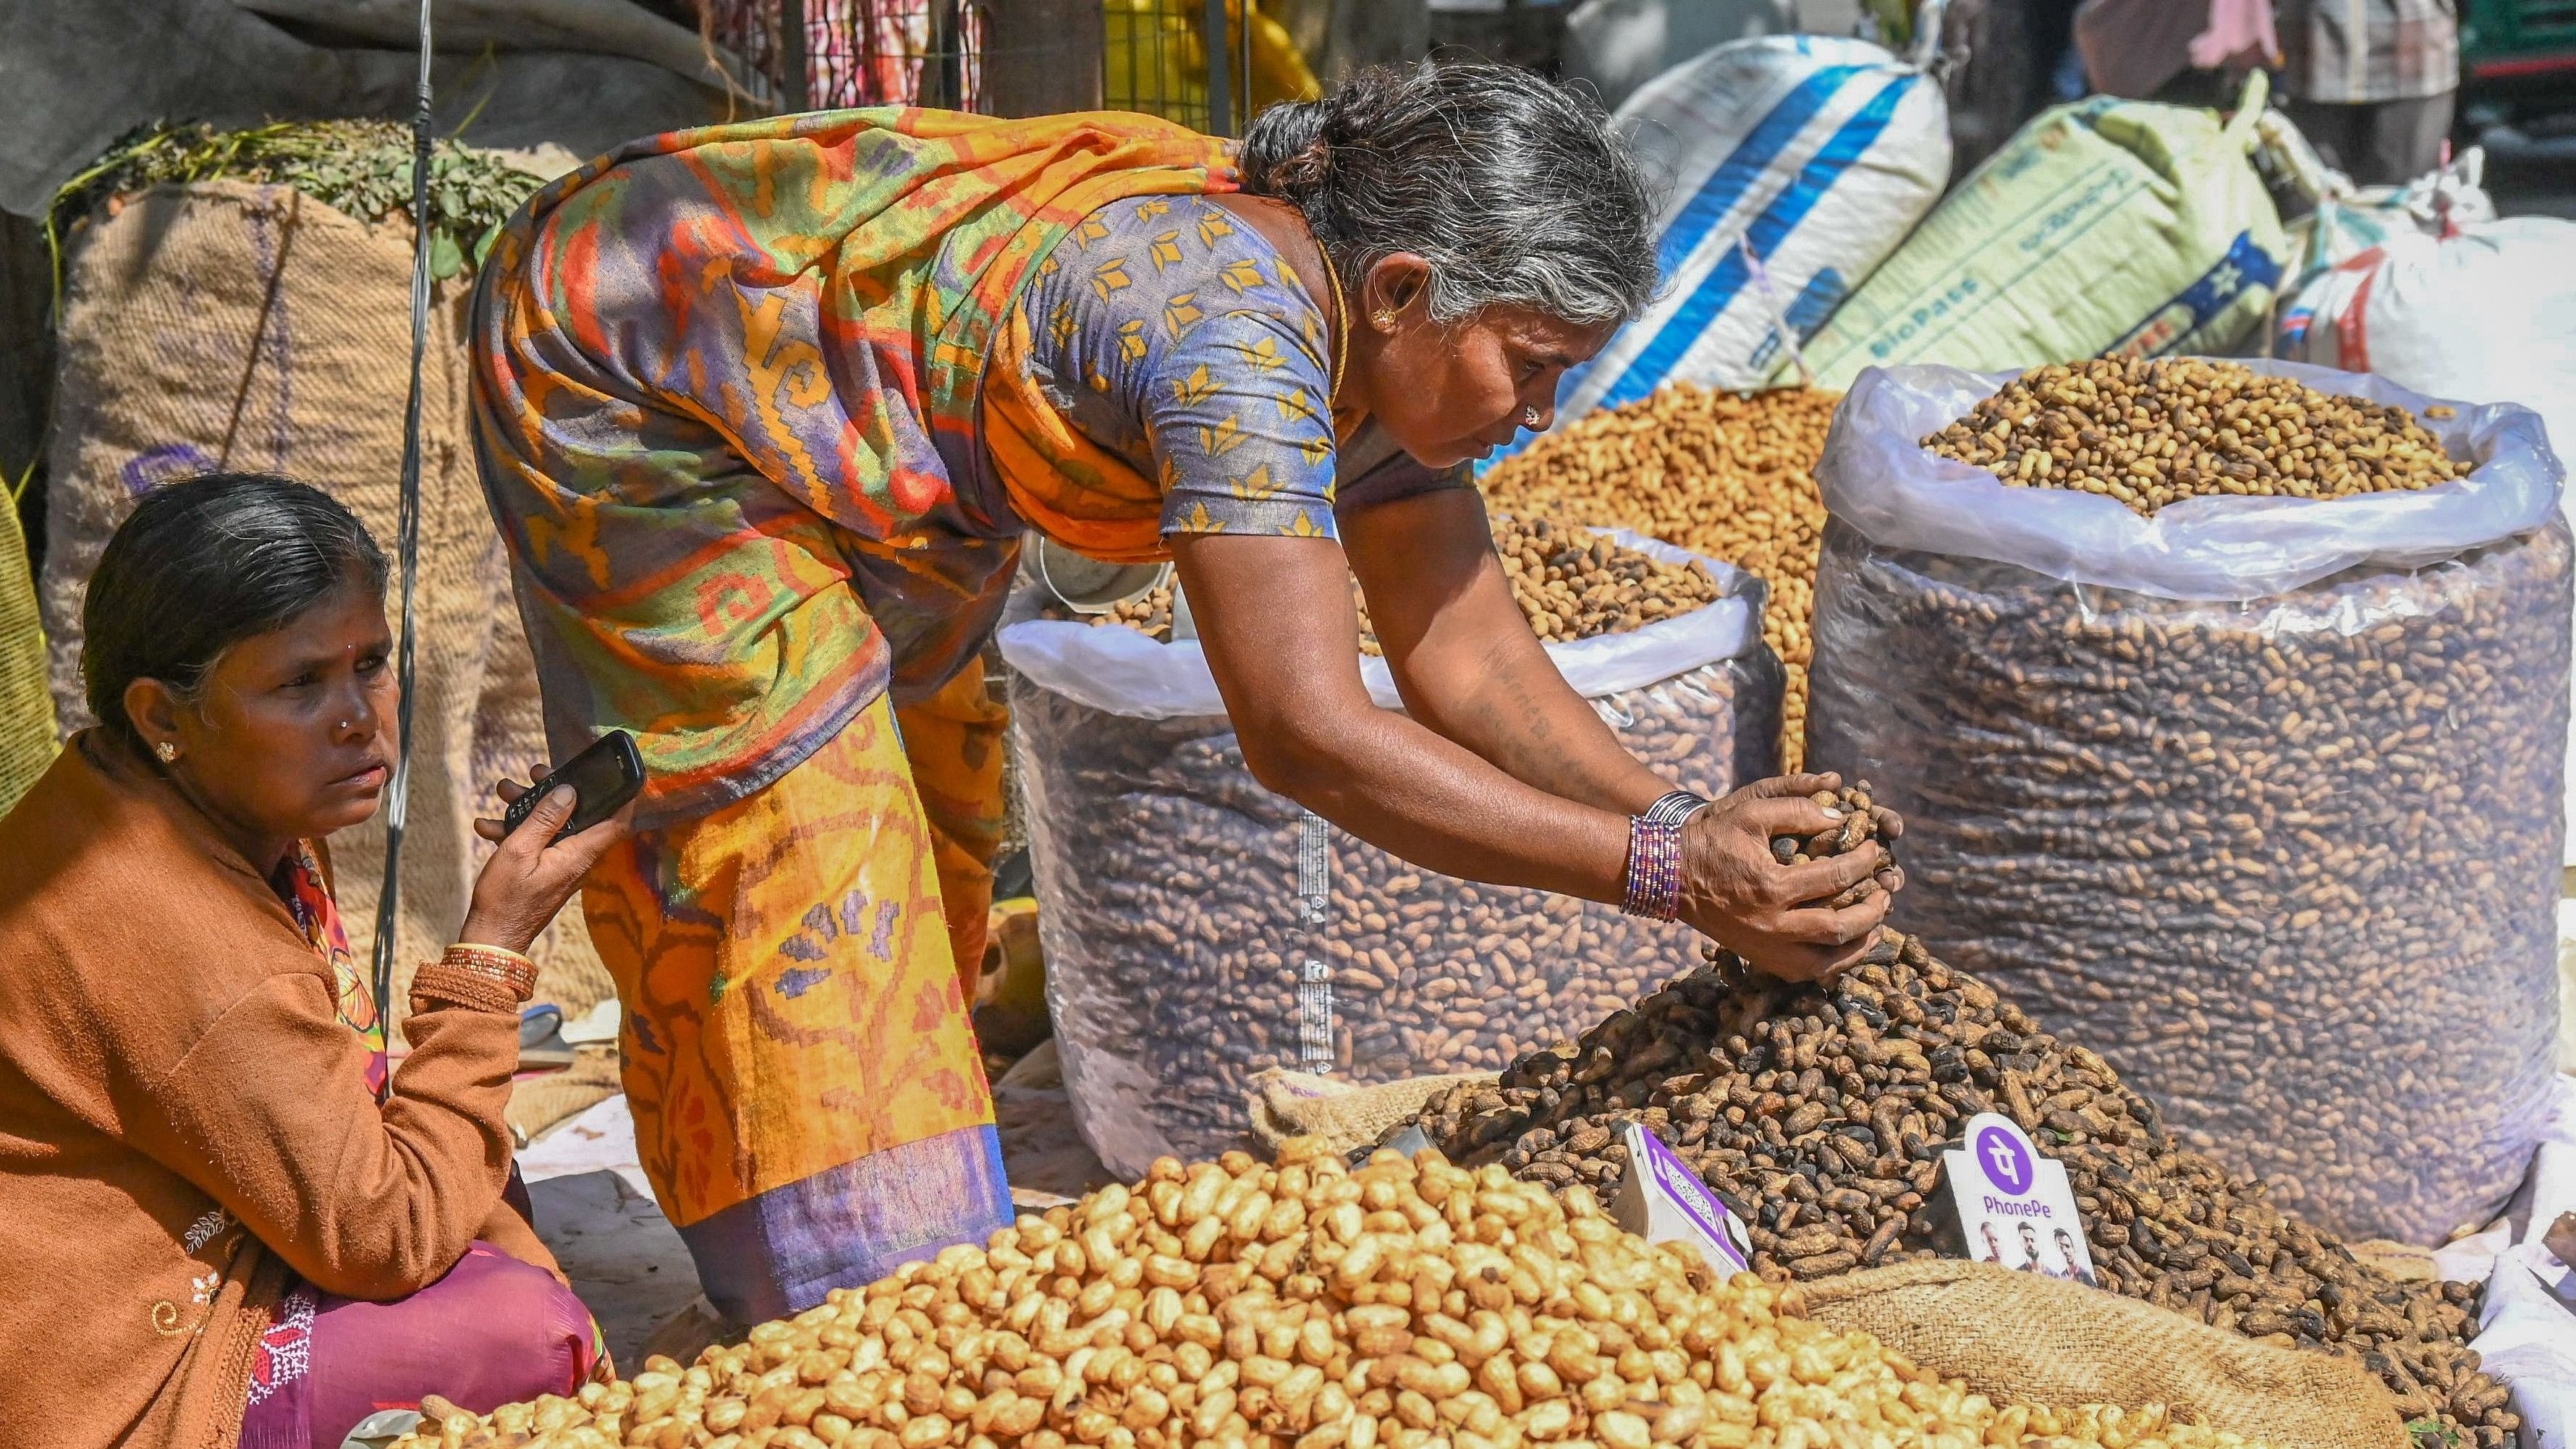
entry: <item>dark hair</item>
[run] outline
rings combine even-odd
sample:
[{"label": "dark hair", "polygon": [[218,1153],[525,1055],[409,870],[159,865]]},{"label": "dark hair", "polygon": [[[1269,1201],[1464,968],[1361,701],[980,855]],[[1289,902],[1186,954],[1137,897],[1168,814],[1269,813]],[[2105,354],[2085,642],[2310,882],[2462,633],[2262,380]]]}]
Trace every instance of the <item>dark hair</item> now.
[{"label": "dark hair", "polygon": [[1496,304],[1519,305],[1576,325],[1625,321],[1652,299],[1658,281],[1654,198],[1639,165],[1590,94],[1509,66],[1424,60],[1407,68],[1366,68],[1322,101],[1275,104],[1255,118],[1241,146],[1239,163],[1246,191],[1288,200],[1299,208],[1346,283],[1388,254],[1412,251],[1432,263],[1430,313],[1448,321]]},{"label": "dark hair", "polygon": [[266,473],[216,473],[173,482],[146,495],[108,541],[90,581],[84,607],[82,669],[89,710],[110,734],[134,747],[143,744],[124,706],[125,690],[137,678],[159,679],[183,696],[195,692],[224,650],[245,639],[277,630],[352,583],[380,594],[388,577],[386,559],[362,524],[347,508],[316,487]]}]

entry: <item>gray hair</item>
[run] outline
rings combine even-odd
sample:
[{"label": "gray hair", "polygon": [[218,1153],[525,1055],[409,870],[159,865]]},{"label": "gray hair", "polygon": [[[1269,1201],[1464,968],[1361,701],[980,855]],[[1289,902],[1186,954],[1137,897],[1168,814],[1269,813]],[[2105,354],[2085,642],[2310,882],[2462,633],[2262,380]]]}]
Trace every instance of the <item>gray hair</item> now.
[{"label": "gray hair", "polygon": [[1431,263],[1430,315],[1447,322],[1495,305],[1517,305],[1577,326],[1626,321],[1652,299],[1657,283],[1655,199],[1637,162],[1592,97],[1514,67],[1428,60],[1405,68],[1371,67],[1321,101],[1275,104],[1255,119],[1241,146],[1244,190],[1294,203],[1347,282],[1387,255],[1410,251]]}]

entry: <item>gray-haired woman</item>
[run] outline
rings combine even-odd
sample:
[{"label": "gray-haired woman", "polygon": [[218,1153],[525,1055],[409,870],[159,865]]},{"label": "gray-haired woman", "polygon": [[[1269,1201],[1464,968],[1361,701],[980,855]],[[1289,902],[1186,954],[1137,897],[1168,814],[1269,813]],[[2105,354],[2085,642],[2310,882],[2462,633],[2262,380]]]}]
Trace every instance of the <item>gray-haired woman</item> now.
[{"label": "gray-haired woman", "polygon": [[[594,874],[585,905],[628,1012],[625,1066],[644,1162],[720,1308],[763,1318],[1007,1222],[1011,1213],[965,1007],[980,959],[1000,805],[999,710],[970,663],[995,622],[1025,532],[1110,561],[1172,557],[1256,777],[1358,835],[1436,871],[1676,915],[1773,971],[1810,976],[1856,954],[1884,906],[1816,906],[1874,868],[1874,850],[1790,869],[1772,861],[1767,836],[1823,829],[1814,777],[1768,782],[1696,815],[1563,684],[1518,611],[1463,465],[1551,416],[1556,383],[1651,295],[1656,268],[1647,189],[1597,107],[1518,70],[1427,65],[1366,73],[1329,99],[1267,111],[1238,148],[1145,118],[1101,114],[1007,122],[920,111],[831,112],[641,141],[548,188],[505,230],[481,278],[474,369],[486,484],[512,554],[558,752],[619,726],[636,734],[651,775],[636,838]],[[1380,710],[1361,685],[1349,576],[1357,574],[1409,713]]]}]

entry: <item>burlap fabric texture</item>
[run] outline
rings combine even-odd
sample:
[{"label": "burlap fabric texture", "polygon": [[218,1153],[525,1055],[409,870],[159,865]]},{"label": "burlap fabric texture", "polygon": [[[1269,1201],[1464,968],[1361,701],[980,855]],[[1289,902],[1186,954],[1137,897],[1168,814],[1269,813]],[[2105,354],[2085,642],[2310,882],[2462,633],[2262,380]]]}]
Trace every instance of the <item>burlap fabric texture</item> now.
[{"label": "burlap fabric texture", "polygon": [[1427,1075],[1367,1086],[1356,1086],[1327,1077],[1273,1068],[1255,1074],[1246,1097],[1253,1135],[1271,1153],[1292,1136],[1323,1137],[1337,1153],[1346,1153],[1378,1141],[1389,1129],[1418,1117],[1430,1097],[1461,1083],[1493,1080],[1492,1072]]},{"label": "burlap fabric texture", "polygon": [[36,595],[16,510],[5,480],[0,480],[0,815],[5,813],[48,767],[57,749],[53,702],[48,691],[45,647]]},{"label": "burlap fabric texture", "polygon": [[2313,1351],[2275,1347],[2115,1294],[1981,1263],[1942,1260],[1910,1263],[1799,1284],[1794,1299],[1805,1315],[1839,1329],[1866,1331],[1919,1365],[1994,1398],[2070,1408],[2089,1403],[2136,1408],[2162,1403],[2182,1417],[2274,1445],[2304,1449],[2406,1449],[2409,1442],[2388,1391],[2357,1363]]},{"label": "burlap fabric texture", "polygon": [[[409,355],[409,230],[367,225],[289,188],[221,181],[152,188],[77,229],[64,280],[42,601],[54,702],[65,731],[90,723],[78,677],[85,584],[110,533],[144,491],[179,478],[216,469],[276,471],[324,487],[350,506],[390,555],[394,553]],[[426,365],[411,797],[403,860],[395,1001],[406,999],[411,970],[443,949],[463,917],[481,847],[470,827],[497,772],[524,774],[545,760],[531,665],[474,465],[463,349],[467,279],[442,286],[433,313]],[[541,995],[576,1015],[611,990],[576,911],[567,911],[537,946]],[[339,899],[360,959],[371,954],[385,840],[381,819],[332,841]]]}]

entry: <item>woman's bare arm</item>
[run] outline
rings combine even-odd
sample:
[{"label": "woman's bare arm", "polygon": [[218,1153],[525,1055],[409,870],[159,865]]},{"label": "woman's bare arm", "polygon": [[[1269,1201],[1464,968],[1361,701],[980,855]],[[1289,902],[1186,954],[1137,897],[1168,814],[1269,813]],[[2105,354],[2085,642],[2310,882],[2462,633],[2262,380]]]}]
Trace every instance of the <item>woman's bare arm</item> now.
[{"label": "woman's bare arm", "polygon": [[[1564,798],[1495,767],[1478,753],[1370,700],[1357,668],[1357,615],[1349,594],[1346,556],[1331,540],[1211,534],[1172,536],[1173,550],[1203,645],[1251,770],[1260,782],[1390,853],[1444,874],[1616,903],[1624,897],[1629,814],[1662,790],[1661,782],[1637,765],[1618,799],[1605,805]],[[1747,789],[1694,817],[1684,832],[1684,920],[1767,970],[1800,978],[1833,970],[1857,956],[1886,908],[1884,894],[1838,912],[1814,905],[1869,874],[1879,858],[1875,847],[1795,867],[1778,866],[1767,849],[1772,834],[1813,834],[1832,822],[1805,794],[1824,785],[1821,777],[1793,777]],[[1562,717],[1579,748],[1559,770],[1580,780],[1594,757],[1575,718]],[[1565,690],[1593,732],[1618,749],[1586,705]],[[1496,748],[1530,749],[1525,734]]]},{"label": "woman's bare arm", "polygon": [[1341,518],[1346,552],[1367,598],[1380,644],[1408,711],[1421,722],[1521,781],[1560,798],[1590,802],[1625,815],[1639,812],[1674,786],[1637,760],[1558,671],[1527,624],[1492,546],[1482,495],[1469,488],[1442,488],[1355,512]]}]

